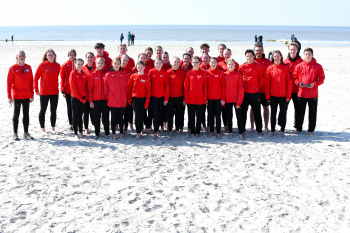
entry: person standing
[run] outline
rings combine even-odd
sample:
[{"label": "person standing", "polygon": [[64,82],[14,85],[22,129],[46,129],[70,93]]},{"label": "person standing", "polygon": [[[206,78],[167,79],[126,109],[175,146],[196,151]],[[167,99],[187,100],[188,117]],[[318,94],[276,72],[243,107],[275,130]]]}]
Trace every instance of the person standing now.
[{"label": "person standing", "polygon": [[303,124],[305,113],[307,103],[309,107],[309,123],[308,132],[309,136],[314,135],[314,131],[316,126],[317,111],[318,99],[318,87],[324,83],[325,77],[324,71],[322,66],[317,62],[313,56],[313,48],[306,48],[304,51],[304,61],[295,68],[294,73],[295,83],[299,86],[298,95],[298,113],[296,125],[296,129],[295,133],[301,133]]},{"label": "person standing", "polygon": [[131,36],[131,45],[135,46],[134,45],[135,35],[132,33]]},{"label": "person standing", "polygon": [[258,40],[257,42],[261,45],[263,45],[263,36],[261,35],[259,35]]},{"label": "person standing", "polygon": [[[50,118],[52,130],[52,134],[56,134],[55,127],[57,116],[57,110],[59,94],[59,83],[60,65],[56,61],[56,55],[53,49],[48,49],[43,55],[42,62],[38,67],[35,74],[34,81],[34,87],[36,95],[39,96],[40,94],[40,104],[39,121],[42,131],[42,132],[46,134],[45,127],[45,115],[49,101],[50,103],[50,111],[51,115]],[[38,82],[40,78],[40,93]]]},{"label": "person standing", "polygon": [[[191,59],[194,55],[194,51],[193,47],[189,47],[187,48],[185,53],[190,55],[190,62],[191,60]],[[183,60],[181,60],[180,63],[180,67],[183,66]]]},{"label": "person standing", "polygon": [[[82,70],[87,74],[91,75],[92,73],[96,71],[96,67],[94,55],[92,52],[87,52],[89,53],[86,53],[85,57],[87,61]],[[84,115],[83,121],[84,121],[85,130],[87,134],[89,133],[88,128],[89,115],[92,124],[94,127],[94,112],[93,108],[90,107],[90,103],[88,100],[85,104]]]},{"label": "person standing", "polygon": [[[128,41],[128,46],[131,46],[131,35],[130,30],[127,35]],[[121,41],[121,43],[122,43],[122,42]]]},{"label": "person standing", "polygon": [[96,43],[95,48],[97,55],[95,56],[95,60],[99,57],[100,57],[104,58],[105,62],[105,67],[102,69],[106,72],[110,71],[112,60],[109,56],[109,54],[106,50],[105,52],[105,45],[102,43]]},{"label": "person standing", "polygon": [[300,54],[301,49],[301,45],[297,38],[294,38],[294,42],[297,43],[298,47],[298,54]]},{"label": "person standing", "polygon": [[[124,43],[121,43],[120,45],[119,43],[118,50],[119,53],[118,58],[122,59],[121,58],[122,55],[126,55],[128,50],[127,47],[128,46]],[[128,56],[128,63],[126,67],[132,69],[134,66],[135,68],[135,63],[133,59],[132,58]]]},{"label": "person standing", "polygon": [[13,140],[19,140],[18,135],[18,127],[20,111],[22,106],[23,117],[24,137],[26,139],[33,139],[33,137],[29,134],[28,130],[29,126],[29,110],[30,102],[34,102],[34,95],[33,78],[32,69],[30,65],[25,64],[26,56],[24,50],[19,50],[16,55],[16,64],[12,65],[9,69],[7,79],[7,89],[8,103],[14,107],[13,120]]},{"label": "person standing", "polygon": [[223,55],[225,48],[226,50],[226,46],[225,44],[221,44],[218,46],[219,56],[217,58],[217,63],[219,63],[223,61],[225,61],[224,53]]},{"label": "person standing", "polygon": [[154,66],[154,60],[152,59],[153,53],[153,49],[151,47],[147,47],[145,50],[146,57],[146,61],[145,65],[148,66],[150,66],[153,70]]},{"label": "person standing", "polygon": [[[125,110],[124,123],[125,129],[124,127],[124,132],[125,136],[128,136],[127,132],[128,128],[129,123],[130,124],[130,128],[133,132],[134,131],[133,122],[133,112],[132,105],[129,105],[129,102]],[[132,69],[128,68],[127,65],[128,63],[129,65],[129,59],[130,59],[128,55],[124,54],[125,55],[121,55],[121,67],[128,75],[128,83],[130,79],[130,76],[133,74]]]},{"label": "person standing", "polygon": [[14,40],[14,36],[12,34],[11,38],[12,44]]},{"label": "person standing", "polygon": [[120,43],[123,43],[124,36],[123,33],[121,33],[120,38]]}]

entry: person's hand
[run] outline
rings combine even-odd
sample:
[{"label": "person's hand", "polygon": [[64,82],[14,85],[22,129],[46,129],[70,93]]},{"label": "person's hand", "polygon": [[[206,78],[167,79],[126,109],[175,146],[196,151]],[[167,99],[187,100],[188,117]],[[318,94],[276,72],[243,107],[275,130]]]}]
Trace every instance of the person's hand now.
[{"label": "person's hand", "polygon": [[33,102],[34,100],[34,95],[31,99],[30,97],[30,102]]},{"label": "person's hand", "polygon": [[222,106],[225,105],[225,101],[222,101],[221,99],[221,104]]},{"label": "person's hand", "polygon": [[313,88],[314,87],[314,83],[311,83],[308,88]]},{"label": "person's hand", "polygon": [[41,94],[38,92],[36,92],[36,95],[39,96]]},{"label": "person's hand", "polygon": [[267,103],[270,103],[270,100],[267,100]]},{"label": "person's hand", "polygon": [[237,105],[236,104],[236,109],[239,109],[241,107]]},{"label": "person's hand", "polygon": [[186,106],[186,102],[184,100],[183,102],[183,106]]},{"label": "person's hand", "polygon": [[8,98],[8,102],[11,106],[13,103],[13,99],[11,97],[9,100]]},{"label": "person's hand", "polygon": [[288,102],[291,100],[289,99],[285,100]]},{"label": "person's hand", "polygon": [[64,98],[66,98],[66,94],[64,93],[62,94]]},{"label": "person's hand", "polygon": [[94,103],[92,102],[90,102],[90,108],[94,108]]},{"label": "person's hand", "polygon": [[168,102],[169,101],[164,101],[164,106],[167,106]]},{"label": "person's hand", "polygon": [[144,106],[146,110],[149,106],[145,104]]}]

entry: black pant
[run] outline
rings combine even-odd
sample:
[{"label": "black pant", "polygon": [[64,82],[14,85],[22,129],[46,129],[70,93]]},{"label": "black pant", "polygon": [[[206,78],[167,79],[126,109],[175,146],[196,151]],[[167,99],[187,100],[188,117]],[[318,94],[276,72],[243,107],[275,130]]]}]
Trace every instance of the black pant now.
[{"label": "black pant", "polygon": [[127,130],[129,122],[131,124],[133,124],[133,112],[132,105],[131,107],[128,103],[127,105],[124,112],[124,130]]},{"label": "black pant", "polygon": [[168,120],[168,114],[167,107],[163,107],[163,110],[161,116],[160,122],[160,126],[163,127],[165,122],[166,124]]},{"label": "black pant", "polygon": [[213,100],[208,99],[208,124],[210,128],[210,132],[213,133],[214,131],[214,115],[216,118],[216,129],[218,134],[220,134],[221,128],[221,107],[222,107],[221,103],[221,99]]},{"label": "black pant", "polygon": [[[180,97],[169,97],[169,100],[167,106],[167,111],[168,127],[169,131],[172,131],[173,127],[173,123],[174,113],[175,115],[175,123],[176,131],[179,131],[180,128],[183,128],[183,125],[181,124],[181,122],[183,118],[183,101],[184,97],[182,96]],[[182,125],[182,127],[180,127],[181,125]]]},{"label": "black pant", "polygon": [[[297,93],[292,93],[291,100],[287,102],[286,107],[286,111],[288,110],[288,106],[292,99],[293,102],[294,108],[294,120],[293,127],[296,128],[296,122],[298,110],[298,100]],[[278,125],[282,125],[280,123],[280,116],[279,114],[278,121]]]},{"label": "black pant", "polygon": [[185,109],[187,107],[183,106],[182,110],[181,119],[180,129],[183,129],[184,125],[184,121]]},{"label": "black pant", "polygon": [[93,125],[94,125],[94,117],[93,110],[94,109],[90,108],[90,103],[88,100],[85,104],[84,111],[84,125],[85,129],[88,129],[89,123],[89,117],[90,115],[90,119]]},{"label": "black pant", "polygon": [[72,124],[72,113],[71,98],[71,94],[66,94],[66,98],[65,96],[67,108],[67,112],[69,123],[71,126]]},{"label": "black pant", "polygon": [[[189,104],[188,107],[188,114],[189,120],[188,118],[189,123],[189,127],[191,130],[191,134],[200,134],[202,118],[203,117],[204,105],[199,105]],[[194,119],[197,118],[197,121]]]},{"label": "black pant", "polygon": [[255,122],[257,132],[260,133],[262,133],[262,124],[261,109],[260,105],[261,103],[260,94],[259,92],[257,93],[246,93],[244,94],[244,98],[242,106],[241,105],[242,111],[243,122],[244,126],[243,131],[244,133],[246,131],[246,127],[247,115],[249,104],[253,110]]},{"label": "black pant", "polygon": [[47,108],[49,100],[50,102],[50,115],[51,127],[55,127],[55,125],[57,117],[56,115],[57,111],[58,99],[58,95],[40,95],[40,104],[39,121],[41,128],[45,128],[45,115]]},{"label": "black pant", "polygon": [[306,106],[308,103],[309,111],[309,125],[308,132],[314,132],[316,126],[317,112],[318,98],[306,98],[298,97],[298,113],[296,125],[297,130],[301,132],[302,130],[303,123],[305,114]]},{"label": "black pant", "polygon": [[146,99],[146,97],[140,98],[133,97],[132,100],[132,104],[135,114],[135,118],[136,132],[140,134],[143,128],[144,119],[144,112],[145,108],[144,107]]},{"label": "black pant", "polygon": [[131,44],[131,40],[132,39],[128,38],[128,46],[132,45]]},{"label": "black pant", "polygon": [[100,136],[100,126],[101,114],[102,116],[102,122],[104,127],[105,135],[109,135],[109,108],[107,105],[107,100],[99,100],[97,101],[93,101],[94,105],[93,111],[94,117],[94,121],[93,123],[95,127],[95,132],[96,136]]},{"label": "black pant", "polygon": [[18,128],[19,118],[21,106],[22,104],[23,120],[24,133],[26,133],[28,132],[29,122],[29,113],[30,99],[15,99],[17,100],[13,100],[14,111],[13,118],[13,130],[16,135],[18,131]]},{"label": "black pant", "polygon": [[120,134],[123,134],[124,115],[125,111],[125,107],[123,108],[110,107],[111,113],[111,124],[112,132],[113,134],[117,133],[115,131],[117,123],[119,124]]},{"label": "black pant", "polygon": [[78,133],[78,129],[79,129],[79,133],[82,133],[83,129],[83,123],[82,118],[85,108],[85,104],[84,104],[78,99],[73,97],[72,96],[71,101],[73,116],[73,127],[75,135],[79,134]]},{"label": "black pant", "polygon": [[204,128],[206,128],[207,123],[206,120],[206,114],[207,106],[205,103],[202,115],[202,119],[201,122]]},{"label": "black pant", "polygon": [[227,118],[226,107],[223,107],[222,105],[221,109],[222,115],[222,119],[224,126],[227,126]]},{"label": "black pant", "polygon": [[276,121],[277,109],[278,105],[280,109],[278,120],[281,127],[281,132],[283,132],[285,131],[286,121],[286,105],[287,105],[286,101],[286,97],[279,97],[271,96],[270,99],[271,117],[271,132],[275,132]]},{"label": "black pant", "polygon": [[238,110],[236,107],[236,103],[225,103],[226,107],[227,118],[228,120],[228,125],[229,133],[232,133],[232,129],[233,109],[234,107],[237,121],[238,131],[239,129],[239,134],[242,134],[244,131],[244,127],[242,115],[242,108],[241,106]]},{"label": "black pant", "polygon": [[150,103],[150,105],[152,112],[153,117],[154,133],[156,133],[159,131],[159,127],[161,123],[161,116],[163,111],[164,103],[164,97],[156,98],[158,97],[151,96]]},{"label": "black pant", "polygon": [[131,45],[134,45],[134,40],[132,38],[131,43]]}]

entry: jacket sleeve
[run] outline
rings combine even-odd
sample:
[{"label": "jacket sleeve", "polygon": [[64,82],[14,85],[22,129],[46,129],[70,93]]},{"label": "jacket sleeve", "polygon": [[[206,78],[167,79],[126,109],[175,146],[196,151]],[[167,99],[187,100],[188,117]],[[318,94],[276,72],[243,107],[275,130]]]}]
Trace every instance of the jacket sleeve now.
[{"label": "jacket sleeve", "polygon": [[187,73],[185,77],[184,88],[184,101],[187,103],[185,104],[189,104],[189,90],[190,82],[188,74]]},{"label": "jacket sleeve", "polygon": [[7,91],[8,99],[11,99],[12,97],[12,86],[14,82],[14,77],[12,68],[9,68],[9,70],[7,78]]},{"label": "jacket sleeve", "polygon": [[166,71],[165,84],[165,97],[164,101],[168,101],[169,99],[169,94],[170,90],[168,89],[170,89],[169,84],[169,76],[167,72]]},{"label": "jacket sleeve", "polygon": [[32,99],[34,96],[34,79],[32,71],[32,69],[30,66],[30,75],[29,73],[30,77],[30,90],[32,98],[31,96]]},{"label": "jacket sleeve", "polygon": [[203,82],[204,80],[204,88],[203,99],[203,103],[204,105],[207,101],[208,97],[208,76],[206,71],[205,73],[204,78]]},{"label": "jacket sleeve", "polygon": [[290,68],[288,66],[287,73],[286,77],[287,83],[287,92],[286,99],[289,100],[291,99],[292,92],[293,80],[290,72]]},{"label": "jacket sleeve", "polygon": [[240,106],[239,107],[242,105],[244,98],[244,85],[242,75],[241,77],[238,81],[238,100],[236,104],[236,106]]},{"label": "jacket sleeve", "polygon": [[75,77],[73,77],[73,72],[71,72],[69,78],[69,82],[71,90],[72,95],[73,93],[75,94],[75,98],[79,99],[82,102],[84,102],[84,99],[80,96],[75,83]]},{"label": "jacket sleeve", "polygon": [[226,102],[226,86],[225,73],[222,73],[221,76],[220,80],[221,84],[221,100],[225,102]]},{"label": "jacket sleeve", "polygon": [[243,70],[242,66],[239,66],[238,70],[237,70],[241,75],[243,78]]},{"label": "jacket sleeve", "polygon": [[106,73],[105,76],[103,83],[104,86],[103,91],[104,89],[104,94],[106,97],[108,101],[109,95],[108,97],[109,93],[109,79]]},{"label": "jacket sleeve", "polygon": [[34,86],[35,92],[39,92],[39,89],[38,82],[42,74],[42,65],[40,64],[37,69],[35,73],[34,82]]},{"label": "jacket sleeve", "polygon": [[90,74],[88,80],[88,96],[89,102],[92,102],[93,100],[93,93],[94,85],[93,76],[94,75]]},{"label": "jacket sleeve", "polygon": [[317,74],[317,79],[314,83],[315,86],[317,87],[323,84],[325,79],[325,76],[324,71],[322,66],[320,64],[320,67]]},{"label": "jacket sleeve", "polygon": [[239,63],[237,62],[235,62],[235,70],[238,71],[239,67]]},{"label": "jacket sleeve", "polygon": [[265,94],[266,100],[270,100],[270,94],[271,78],[271,74],[270,69],[271,71],[271,66],[269,67],[268,68],[266,72],[265,88]]},{"label": "jacket sleeve", "polygon": [[299,77],[300,75],[300,63],[299,66],[298,64],[294,70],[293,77],[294,75],[294,80],[293,80],[295,84],[299,87],[300,82],[301,82],[299,78],[301,77]]},{"label": "jacket sleeve", "polygon": [[64,64],[63,64],[60,69],[60,74],[61,80],[60,78],[61,93],[64,93],[65,91],[65,87],[66,77],[67,79],[66,74],[66,70]]},{"label": "jacket sleeve", "polygon": [[259,67],[260,65],[259,70],[259,75],[258,73],[259,81],[259,89],[263,86],[265,81],[264,70],[262,66],[260,64]]},{"label": "jacket sleeve", "polygon": [[130,76],[128,83],[127,96],[128,94],[128,102],[131,107],[132,97],[132,93],[133,85],[134,83],[132,78]]},{"label": "jacket sleeve", "polygon": [[149,78],[146,82],[146,95],[145,108],[146,110],[149,106],[151,94],[151,78]]}]

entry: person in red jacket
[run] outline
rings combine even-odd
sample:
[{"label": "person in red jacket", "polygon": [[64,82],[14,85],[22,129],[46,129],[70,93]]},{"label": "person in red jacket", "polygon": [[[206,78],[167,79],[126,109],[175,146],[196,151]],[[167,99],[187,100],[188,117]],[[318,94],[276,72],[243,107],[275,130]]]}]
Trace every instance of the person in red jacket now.
[{"label": "person in red jacket", "polygon": [[29,126],[29,110],[30,102],[34,102],[34,95],[33,78],[32,69],[30,65],[25,64],[26,56],[24,50],[19,50],[16,55],[16,64],[12,65],[9,69],[7,79],[7,89],[8,103],[14,106],[13,123],[13,129],[14,133],[13,136],[13,140],[19,140],[18,135],[18,127],[20,111],[22,105],[24,134],[24,138],[29,139],[33,139],[33,137],[29,134],[28,130]]},{"label": "person in red jacket", "polygon": [[[43,133],[46,133],[45,128],[45,115],[49,101],[50,101],[50,106],[51,118],[50,116],[52,130],[53,134],[56,134],[55,127],[57,116],[57,111],[59,92],[59,83],[60,65],[56,61],[56,54],[52,49],[48,49],[45,53],[42,59],[42,63],[38,67],[35,74],[34,79],[34,87],[36,95],[39,96],[40,94],[40,103],[39,122]],[[40,93],[39,88],[38,82],[40,78]]]},{"label": "person in red jacket", "polygon": [[62,95],[66,100],[67,110],[67,114],[70,127],[70,131],[73,132],[72,121],[72,117],[71,98],[71,93],[69,83],[69,77],[70,73],[74,70],[74,63],[76,56],[76,50],[72,49],[68,51],[68,61],[62,64],[60,71],[61,82],[60,82]]},{"label": "person in red jacket", "polygon": [[148,109],[151,95],[151,80],[148,75],[144,73],[145,65],[142,61],[138,61],[136,65],[138,73],[131,75],[128,85],[128,99],[129,105],[132,103],[135,114],[135,120],[136,130],[137,134],[136,139],[143,139],[142,132],[144,120],[143,117],[144,113],[144,109]]},{"label": "person in red jacket", "polygon": [[[128,123],[130,124],[130,128],[133,132],[134,131],[133,122],[133,110],[132,105],[129,105],[129,102],[125,110],[124,118],[124,122],[125,130],[124,134],[127,136]],[[128,81],[129,83],[130,76],[133,74],[132,69],[128,68],[127,65],[129,62],[129,56],[125,54],[121,56],[121,67],[128,75]]]},{"label": "person in red jacket", "polygon": [[[266,73],[267,69],[271,64],[270,60],[266,58],[265,57],[263,46],[260,44],[256,44],[254,50],[256,56],[254,60],[256,62],[262,66],[264,70],[264,75],[266,78]],[[263,112],[265,127],[265,132],[268,133],[269,112],[268,102],[266,101],[265,94],[265,86],[263,83],[260,88],[261,104],[263,108]],[[254,129],[254,115],[252,109],[251,109],[250,113],[251,127],[251,131],[255,130]]]},{"label": "person in red jacket", "polygon": [[[208,125],[210,129],[210,133],[209,137],[212,137],[214,134],[214,115],[216,118],[216,124],[217,138],[221,140],[220,130],[221,132],[221,106],[226,103],[223,101],[225,93],[225,80],[222,71],[218,70],[217,65],[217,58],[213,57],[210,60],[210,68],[207,72],[208,94]],[[205,64],[205,55],[203,55],[203,60],[202,65]]]},{"label": "person in red jacket", "polygon": [[292,92],[292,79],[290,75],[290,71],[289,66],[283,63],[283,58],[282,53],[278,50],[274,50],[272,56],[271,64],[267,69],[266,75],[265,86],[266,94],[265,92],[267,102],[271,104],[271,132],[270,136],[274,136],[276,121],[277,108],[279,105],[280,112],[279,112],[281,127],[281,137],[285,137],[284,131],[286,124],[286,103],[290,101],[291,96]]},{"label": "person in red jacket", "polygon": [[[224,51],[224,60],[218,63],[218,69],[223,71],[224,72],[228,71],[227,62],[227,60],[231,58],[232,54],[232,53],[231,49],[227,48]],[[236,61],[235,64],[235,70],[238,71],[239,65]]]},{"label": "person in red jacket", "polygon": [[224,81],[225,79],[224,86],[225,94],[222,99],[226,106],[226,110],[228,122],[228,126],[229,134],[232,139],[233,135],[232,130],[233,106],[235,108],[235,112],[237,120],[237,124],[239,132],[239,137],[242,141],[244,139],[243,136],[244,128],[242,114],[242,108],[241,108],[244,98],[244,88],[242,76],[239,72],[235,70],[235,61],[231,58],[227,60],[228,70],[224,74]]},{"label": "person in red jacket", "polygon": [[[75,60],[75,69],[71,73],[69,79],[70,86],[71,90],[72,105],[73,117],[73,128],[76,139],[84,139],[83,132],[83,125],[82,116],[84,112],[86,102],[88,101],[88,92],[87,87],[89,75],[82,70],[84,65],[84,61],[80,58]],[[78,129],[79,131],[79,137],[78,134]]]},{"label": "person in red jacket", "polygon": [[309,120],[308,135],[314,135],[314,131],[316,126],[317,109],[318,99],[318,87],[324,83],[325,76],[323,68],[319,63],[317,63],[313,56],[313,50],[310,48],[306,48],[304,51],[304,61],[295,68],[294,73],[295,84],[299,86],[298,95],[298,113],[296,125],[296,129],[295,133],[301,133],[305,114],[306,105],[308,104],[309,108]]},{"label": "person in red jacket", "polygon": [[[150,107],[154,120],[153,119],[154,130],[154,134],[151,138],[155,139],[159,136],[158,133],[160,124],[160,120],[163,110],[163,106],[167,105],[169,97],[169,82],[168,73],[162,69],[163,62],[161,58],[155,58],[155,69],[150,70],[149,75],[151,82],[151,90]],[[147,123],[147,128],[151,127],[151,123],[152,118],[149,118]]]},{"label": "person in red jacket", "polygon": [[104,87],[105,94],[108,100],[108,105],[111,111],[111,125],[113,136],[113,140],[117,140],[116,136],[115,127],[118,122],[120,131],[120,139],[125,139],[124,134],[123,127],[124,121],[123,117],[125,117],[125,108],[127,107],[128,97],[127,91],[128,89],[128,75],[125,70],[121,69],[121,62],[120,58],[115,58],[112,63],[114,71],[108,72],[105,77],[105,89]]},{"label": "person in red jacket", "polygon": [[192,58],[190,54],[189,53],[185,53],[183,54],[183,58],[182,62],[183,60],[182,66],[180,63],[180,68],[184,69],[187,72],[193,69],[193,67],[191,63],[191,58]]},{"label": "person in red jacket", "polygon": [[[167,53],[166,51],[162,53],[162,57],[163,63],[162,70],[167,71],[172,68],[172,65],[170,63],[168,51]],[[167,127],[168,112],[166,107],[164,108],[163,109],[163,114],[162,114],[160,122],[161,122],[161,132],[163,132],[165,127]]]},{"label": "person in red jacket", "polygon": [[[185,53],[188,53],[190,56],[190,61],[191,59],[194,55],[194,51],[193,47],[189,47],[187,48]],[[183,60],[181,60],[180,63],[180,67],[184,66],[183,65]]]},{"label": "person in red jacket", "polygon": [[256,129],[259,135],[263,137],[262,128],[262,122],[260,106],[261,103],[260,88],[262,86],[264,79],[264,72],[262,66],[255,62],[254,61],[255,54],[253,50],[247,49],[245,52],[245,57],[246,55],[247,62],[243,64],[239,67],[239,71],[242,75],[244,84],[244,100],[242,106],[242,111],[243,121],[244,127],[243,132],[247,131],[246,130],[245,125],[246,127],[247,113],[249,105],[252,107],[254,114]]},{"label": "person in red jacket", "polygon": [[161,58],[163,53],[163,48],[160,46],[156,46],[155,49],[156,54],[156,58]]},{"label": "person in red jacket", "polygon": [[[128,51],[127,46],[125,43],[120,43],[122,44],[119,44],[118,48],[119,54],[118,58],[122,59],[121,58],[122,55],[126,55],[127,51]],[[126,67],[132,69],[134,66],[135,68],[135,63],[133,59],[132,58],[128,56],[129,60],[128,58],[128,62],[126,66]]]},{"label": "person in red jacket", "polygon": [[109,140],[109,109],[107,105],[107,98],[105,94],[104,89],[105,74],[108,73],[103,70],[105,63],[103,58],[100,57],[95,60],[97,68],[89,75],[88,82],[88,99],[90,107],[93,110],[95,122],[93,122],[95,126],[95,139],[98,139],[100,136],[100,124],[101,114],[105,133],[105,138]]},{"label": "person in red jacket", "polygon": [[109,53],[105,51],[105,45],[102,43],[96,43],[95,47],[94,47],[96,51],[97,55],[95,56],[95,60],[99,57],[100,57],[104,58],[105,62],[105,67],[102,69],[106,72],[110,71],[112,60],[109,56]]},{"label": "person in red jacket", "polygon": [[[288,56],[283,62],[289,66],[291,73],[292,79],[293,77],[294,71],[297,65],[303,62],[303,60],[299,55],[298,51],[299,51],[298,47],[298,43],[293,42],[288,45],[288,47],[289,51]],[[293,102],[294,108],[294,120],[293,127],[296,128],[296,123],[298,106],[298,102],[297,95],[299,88],[295,83],[293,80],[292,89],[292,94],[291,98]],[[288,106],[291,101],[289,101],[286,106],[286,110],[288,111]],[[278,125],[280,125],[279,119],[278,121]]]},{"label": "person in red jacket", "polygon": [[184,114],[183,110],[183,106],[185,106],[184,97],[184,84],[186,73],[187,72],[179,67],[180,63],[180,58],[174,56],[172,60],[173,67],[167,71],[169,78],[169,100],[167,105],[168,113],[168,125],[169,135],[172,136],[173,134],[173,119],[175,113],[175,132],[178,136],[181,133],[178,131],[183,129],[183,118]]},{"label": "person in red jacket", "polygon": [[[146,64],[147,62],[147,55],[144,53],[142,53],[138,55],[138,61],[142,61],[145,65],[144,73],[147,75],[148,75],[149,71],[154,68],[154,64],[152,68],[150,65]],[[132,73],[137,73],[138,71],[137,67],[136,66],[132,69]],[[153,59],[152,61],[154,62]]]},{"label": "person in red jacket", "polygon": [[169,56],[168,52],[164,51],[166,52],[163,52],[162,57],[161,57],[163,61],[163,64],[162,69],[165,71],[167,71],[172,68],[172,65],[170,63]]},{"label": "person in red jacket", "polygon": [[217,62],[219,63],[223,61],[225,61],[224,52],[225,48],[226,50],[226,46],[225,44],[221,44],[218,46],[219,56],[217,58]]},{"label": "person in red jacket", "polygon": [[[185,101],[188,106],[188,112],[189,126],[191,133],[191,139],[195,134],[198,139],[199,138],[201,127],[202,118],[204,109],[204,105],[206,104],[207,100],[207,73],[199,68],[200,62],[200,57],[196,56],[192,58],[193,69],[187,72],[185,80],[184,89],[184,95]],[[197,121],[194,119],[197,118]]]},{"label": "person in red jacket", "polygon": [[[203,43],[200,47],[201,54],[209,54],[210,50],[210,46],[206,43]],[[200,56],[200,61],[202,64],[202,56]],[[209,57],[210,59],[210,56]]]},{"label": "person in red jacket", "polygon": [[146,57],[146,61],[145,65],[150,66],[152,68],[154,68],[154,60],[152,59],[153,53],[153,49],[151,47],[147,47],[145,50]]},{"label": "person in red jacket", "polygon": [[[200,66],[200,70],[201,69],[204,71],[208,71],[210,68],[210,63],[209,65],[210,57],[207,53],[203,53],[202,56],[202,62]],[[207,118],[206,118],[207,104],[205,104],[202,118],[202,125],[205,132],[209,132],[209,124],[207,128],[206,119],[209,119],[207,115]]]}]

